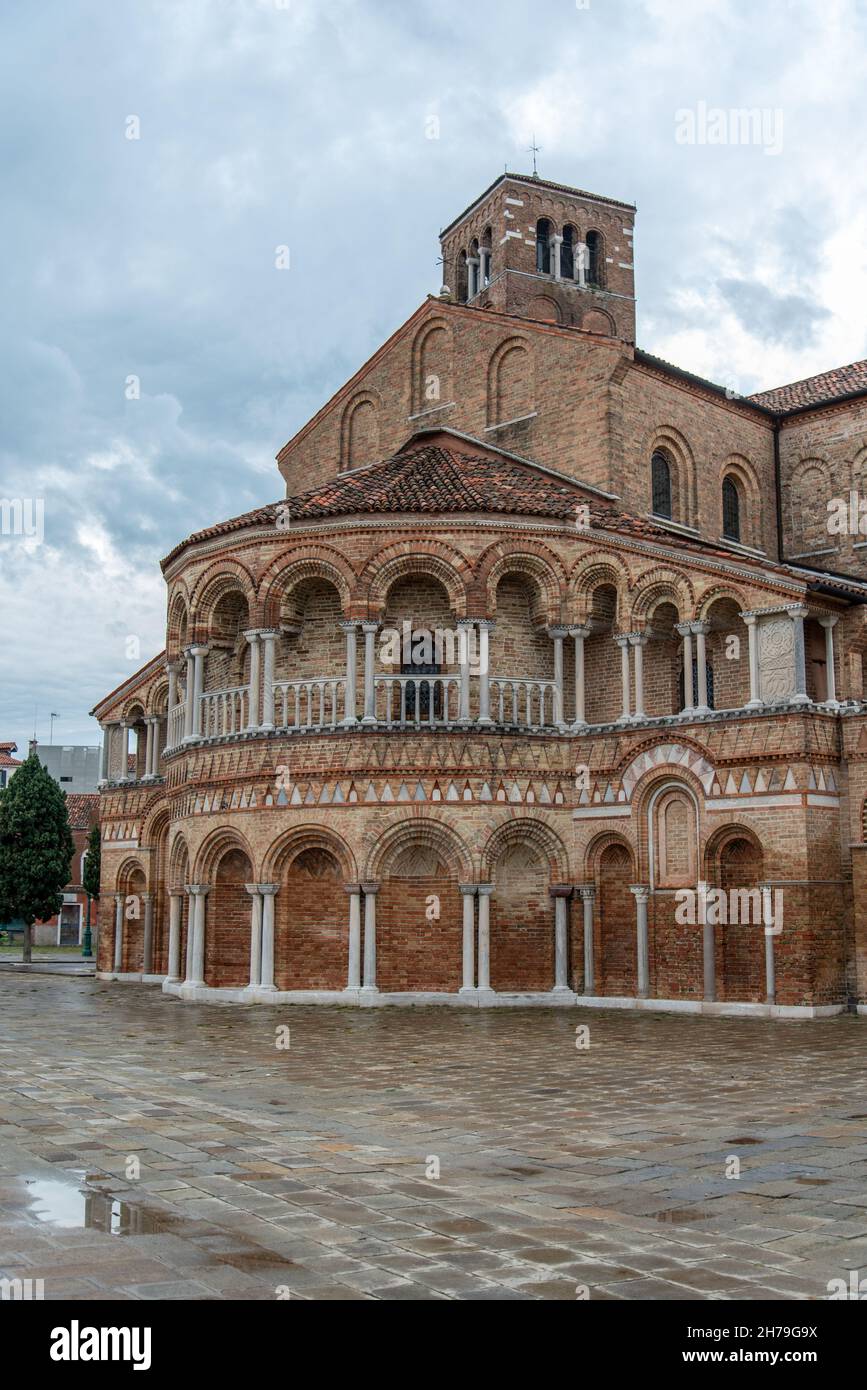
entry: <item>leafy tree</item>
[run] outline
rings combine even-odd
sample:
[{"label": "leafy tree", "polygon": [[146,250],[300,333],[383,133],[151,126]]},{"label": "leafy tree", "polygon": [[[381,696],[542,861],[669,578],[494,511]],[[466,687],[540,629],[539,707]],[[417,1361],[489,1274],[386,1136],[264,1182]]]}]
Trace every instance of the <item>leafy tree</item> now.
[{"label": "leafy tree", "polygon": [[87,916],[85,940],[82,955],[91,955],[91,913],[93,900],[99,897],[101,864],[101,834],[99,824],[91,826],[84,862],[82,886],[87,895]]},{"label": "leafy tree", "polygon": [[0,797],[0,921],[21,919],[25,925],[22,959],[30,962],[33,921],[46,921],[61,911],[64,889],[69,880],[74,844],[69,824],[65,794],[44,768],[35,753],[31,753],[14,775]]}]

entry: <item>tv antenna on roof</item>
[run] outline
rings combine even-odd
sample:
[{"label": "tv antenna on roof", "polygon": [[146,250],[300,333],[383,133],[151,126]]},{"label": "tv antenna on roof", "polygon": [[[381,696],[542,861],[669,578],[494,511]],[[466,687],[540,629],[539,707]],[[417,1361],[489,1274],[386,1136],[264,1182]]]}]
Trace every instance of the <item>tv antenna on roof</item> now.
[{"label": "tv antenna on roof", "polygon": [[532,154],[533,160],[533,177],[538,178],[537,161],[536,157],[539,152],[541,152],[542,147],[538,146],[535,141],[535,133],[533,133],[532,139],[532,143],[528,150]]}]

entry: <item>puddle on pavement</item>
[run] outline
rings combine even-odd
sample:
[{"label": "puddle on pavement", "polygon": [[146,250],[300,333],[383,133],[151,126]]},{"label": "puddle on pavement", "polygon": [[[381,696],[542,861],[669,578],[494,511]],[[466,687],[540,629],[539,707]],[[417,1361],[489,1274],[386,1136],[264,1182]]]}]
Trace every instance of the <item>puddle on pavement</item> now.
[{"label": "puddle on pavement", "polygon": [[33,1178],[25,1180],[27,1194],[30,1200],[30,1213],[42,1222],[63,1229],[92,1229],[119,1236],[160,1233],[169,1230],[172,1224],[171,1218],[99,1192],[79,1188],[57,1180]]}]

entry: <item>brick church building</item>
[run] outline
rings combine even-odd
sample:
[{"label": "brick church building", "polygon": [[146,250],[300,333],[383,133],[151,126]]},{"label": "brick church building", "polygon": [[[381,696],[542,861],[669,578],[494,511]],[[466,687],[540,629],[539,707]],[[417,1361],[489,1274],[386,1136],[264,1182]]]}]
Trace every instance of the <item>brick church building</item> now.
[{"label": "brick church building", "polygon": [[[867,537],[859,531],[856,494],[867,469],[867,361],[743,398],[636,347],[632,206],[538,178],[504,173],[441,233],[444,283],[277,454],[285,497],[181,540],[161,564],[167,587],[166,648],[94,709],[104,733],[101,798],[103,884],[98,965],[103,978],[151,980],[184,999],[610,1006],[810,1017],[867,1004],[867,701]],[[829,525],[833,499],[855,505],[854,525]]]}]

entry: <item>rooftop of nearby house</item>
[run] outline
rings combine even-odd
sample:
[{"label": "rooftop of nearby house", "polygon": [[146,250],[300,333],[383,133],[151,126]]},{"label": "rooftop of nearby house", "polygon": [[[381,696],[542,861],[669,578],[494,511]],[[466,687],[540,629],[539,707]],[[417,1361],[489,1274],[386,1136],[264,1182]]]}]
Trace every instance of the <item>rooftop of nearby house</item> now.
[{"label": "rooftop of nearby house", "polygon": [[836,400],[867,391],[867,358],[815,375],[787,385],[753,394],[746,399],[779,413],[784,413]]}]

